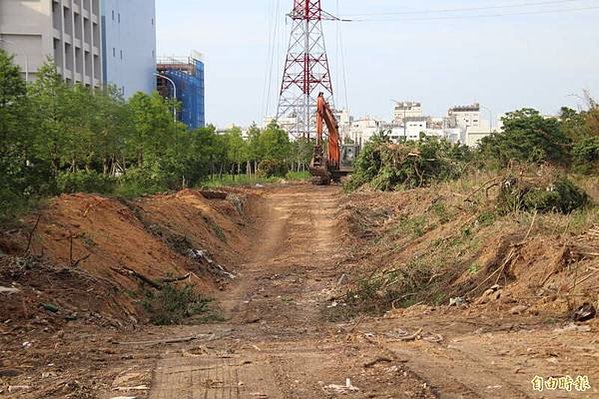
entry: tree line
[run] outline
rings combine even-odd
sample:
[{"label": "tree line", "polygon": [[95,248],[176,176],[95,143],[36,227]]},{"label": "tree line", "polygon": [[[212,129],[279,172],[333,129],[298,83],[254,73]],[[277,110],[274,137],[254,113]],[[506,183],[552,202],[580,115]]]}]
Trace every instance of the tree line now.
[{"label": "tree line", "polygon": [[502,118],[503,126],[501,132],[492,134],[482,139],[479,146],[473,149],[461,144],[453,144],[443,139],[421,136],[420,140],[396,144],[391,142],[389,135],[382,132],[365,145],[355,163],[353,176],[346,184],[346,189],[351,191],[366,185],[384,191],[428,186],[436,182],[457,179],[473,170],[502,170],[514,164],[535,168],[539,165],[549,165],[563,174],[599,175],[599,105],[587,92],[586,97],[587,109],[577,111],[564,106],[557,117],[545,117],[536,109],[527,108],[508,113]]},{"label": "tree line", "polygon": [[158,93],[149,94],[137,93],[126,101],[115,88],[96,90],[80,85],[70,85],[64,82],[51,62],[46,63],[39,71],[35,82],[27,84],[22,77],[21,71],[8,54],[0,50],[0,213],[5,213],[32,198],[54,195],[64,192],[86,191],[132,196],[198,185],[214,176],[248,174],[283,175],[289,170],[305,170],[311,158],[311,143],[306,140],[290,141],[287,135],[275,122],[263,129],[253,125],[245,138],[240,128],[232,128],[220,134],[213,126],[192,130],[173,119],[172,107],[180,107],[178,102],[162,98]]}]

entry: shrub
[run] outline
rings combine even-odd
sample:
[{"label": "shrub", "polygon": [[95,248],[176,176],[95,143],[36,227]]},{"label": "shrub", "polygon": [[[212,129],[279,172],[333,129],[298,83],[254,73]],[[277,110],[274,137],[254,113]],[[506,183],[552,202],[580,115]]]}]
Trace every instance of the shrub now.
[{"label": "shrub", "polygon": [[356,160],[352,177],[346,185],[346,189],[354,190],[368,183],[372,187],[378,190],[387,191],[402,188],[406,189],[427,186],[435,182],[455,179],[461,176],[466,164],[472,157],[469,149],[464,146],[451,144],[446,140],[433,137],[423,137],[418,141],[395,144],[383,137],[378,137],[366,145]]},{"label": "shrub", "polygon": [[113,192],[115,185],[115,179],[92,170],[90,171],[82,170],[75,172],[66,172],[60,173],[57,180],[59,191],[65,193],[70,193],[70,194],[79,192],[88,193],[97,193],[101,194]]},{"label": "shrub", "polygon": [[574,145],[572,150],[573,164],[576,171],[584,174],[599,173],[599,136],[595,136],[589,137],[583,139]]},{"label": "shrub", "polygon": [[124,197],[130,198],[148,194],[154,194],[168,189],[165,178],[162,173],[158,168],[144,167],[135,167],[127,170],[119,179],[119,185],[116,193]]},{"label": "shrub", "polygon": [[179,324],[185,319],[198,314],[206,312],[209,304],[211,300],[195,292],[193,286],[187,285],[179,288],[172,284],[168,284],[158,291],[146,291],[142,303],[143,307],[148,314],[151,322],[157,325],[168,325]]},{"label": "shrub", "polygon": [[288,166],[285,162],[276,160],[265,160],[259,163],[258,170],[258,176],[262,178],[279,177],[284,178],[289,171]]},{"label": "shrub", "polygon": [[513,177],[509,177],[503,181],[497,201],[497,207],[500,213],[507,213],[520,210],[529,212],[536,211],[543,213],[552,212],[559,212],[568,214],[587,205],[590,201],[589,196],[580,188],[566,178],[560,177],[549,183],[527,183],[521,182]]}]

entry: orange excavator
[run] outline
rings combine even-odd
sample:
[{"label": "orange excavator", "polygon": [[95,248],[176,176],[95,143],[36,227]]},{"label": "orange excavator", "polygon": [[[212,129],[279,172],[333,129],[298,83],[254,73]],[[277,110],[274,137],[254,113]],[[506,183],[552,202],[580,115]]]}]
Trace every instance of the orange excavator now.
[{"label": "orange excavator", "polygon": [[[353,162],[359,151],[359,146],[351,144],[342,145],[339,130],[339,126],[332,110],[324,97],[324,93],[320,93],[317,100],[317,113],[316,117],[317,139],[311,164],[310,171],[313,177],[312,182],[317,185],[327,185],[334,181],[338,181],[344,176],[353,172]],[[324,152],[324,126],[326,125],[328,133],[327,153]]]}]

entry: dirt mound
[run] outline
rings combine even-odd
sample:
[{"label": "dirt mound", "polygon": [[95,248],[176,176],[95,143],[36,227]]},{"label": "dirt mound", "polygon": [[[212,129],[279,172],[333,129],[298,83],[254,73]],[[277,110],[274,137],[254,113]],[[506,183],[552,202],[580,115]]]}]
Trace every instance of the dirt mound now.
[{"label": "dirt mound", "polygon": [[185,277],[184,283],[192,283],[198,291],[208,295],[218,289],[223,289],[234,277],[239,251],[245,249],[252,195],[242,190],[228,191],[222,200],[220,195],[208,200],[200,191],[186,190],[175,194],[152,196],[133,201],[126,201],[93,195],[66,195],[53,199],[38,217],[30,217],[23,228],[3,232],[0,239],[0,276],[0,286],[8,287],[15,292],[3,293],[3,310],[0,314],[0,322],[32,319],[38,316],[58,322],[70,319],[90,320],[89,315],[97,314],[109,321],[100,323],[118,327],[136,320],[145,320],[133,294],[149,283]]}]

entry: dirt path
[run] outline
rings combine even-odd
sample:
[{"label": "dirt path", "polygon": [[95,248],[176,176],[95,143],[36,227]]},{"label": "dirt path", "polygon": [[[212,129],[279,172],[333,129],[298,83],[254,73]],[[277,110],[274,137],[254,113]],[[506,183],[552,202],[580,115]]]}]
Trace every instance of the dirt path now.
[{"label": "dirt path", "polygon": [[[407,372],[391,355],[367,340],[361,340],[334,324],[323,321],[319,308],[329,300],[331,288],[336,285],[339,276],[337,265],[344,255],[337,236],[335,216],[340,193],[338,188],[294,187],[276,190],[268,196],[260,214],[255,245],[248,253],[247,262],[240,271],[239,282],[233,291],[219,299],[231,321],[221,325],[179,328],[176,334],[214,333],[214,339],[208,342],[195,343],[164,354],[155,371],[151,399],[206,398],[321,398],[349,394],[353,397],[394,397],[427,398],[434,397],[423,381]],[[363,364],[377,360],[385,359],[366,369]]]},{"label": "dirt path", "polygon": [[[347,397],[358,398],[560,398],[564,397],[599,398],[597,387],[585,392],[545,391],[541,393],[533,391],[531,381],[537,375],[546,378],[563,375],[588,376],[591,381],[598,381],[599,371],[596,336],[573,331],[557,331],[541,321],[491,314],[472,314],[454,309],[435,309],[391,319],[362,318],[350,323],[334,323],[326,320],[321,310],[332,303],[331,296],[341,274],[339,265],[347,256],[341,242],[335,218],[341,194],[339,188],[294,187],[272,189],[257,214],[255,244],[248,252],[235,287],[219,299],[230,321],[223,324],[173,329],[170,334],[182,336],[202,333],[212,338],[168,349],[155,368],[150,399],[198,398],[283,398],[296,399]],[[441,339],[424,339],[405,342],[392,337],[399,330],[409,332],[422,331],[422,335]]]},{"label": "dirt path", "polygon": [[[340,276],[345,272],[351,280],[361,275],[348,242],[337,237],[347,233],[347,227],[336,219],[343,196],[339,188],[292,185],[266,188],[251,206],[252,220],[246,227],[252,234],[251,240],[242,243],[243,258],[234,283],[217,297],[227,321],[191,326],[158,327],[144,326],[137,330],[99,329],[92,325],[55,331],[42,320],[17,328],[0,327],[0,397],[27,399],[68,397],[77,399],[126,397],[140,399],[238,399],[405,398],[496,399],[533,398],[599,398],[599,337],[587,325],[575,326],[576,330],[563,329],[563,323],[550,324],[543,316],[518,316],[490,308],[413,307],[384,318],[359,317],[349,322],[334,322],[327,315],[327,307],[334,306],[343,287],[339,287]],[[587,376],[592,387],[581,393],[572,385],[569,392],[564,389],[533,391],[531,381],[536,377],[551,378]],[[186,342],[164,344],[163,339],[194,337]],[[413,340],[401,340],[402,334],[415,334]]]}]

